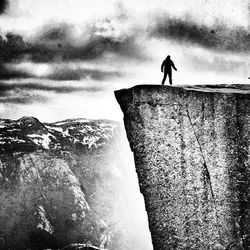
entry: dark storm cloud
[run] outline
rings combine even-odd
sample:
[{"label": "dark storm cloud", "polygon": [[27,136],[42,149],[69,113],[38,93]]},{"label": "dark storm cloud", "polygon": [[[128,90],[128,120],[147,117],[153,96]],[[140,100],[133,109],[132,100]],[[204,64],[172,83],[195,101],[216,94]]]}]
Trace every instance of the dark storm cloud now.
[{"label": "dark storm cloud", "polygon": [[98,59],[102,57],[107,53],[112,53],[121,56],[133,59],[141,59],[145,58],[141,51],[136,43],[136,41],[133,37],[129,37],[121,41],[113,39],[109,37],[101,37],[103,36],[92,35],[87,42],[81,44],[81,42],[73,45],[68,42],[56,40],[49,40],[43,43],[35,43],[25,52],[30,55],[32,61],[37,62],[70,61],[77,60],[86,61]]},{"label": "dark storm cloud", "polygon": [[[84,87],[62,86],[50,86],[37,83],[25,83],[21,84],[17,83],[10,83],[0,82],[0,103],[8,103],[25,104],[29,104],[37,102],[47,102],[50,98],[48,94],[50,93],[65,94],[84,91],[87,92],[98,92],[104,89],[101,87]],[[37,91],[43,91],[43,93],[37,93]]]},{"label": "dark storm cloud", "polygon": [[35,91],[40,90],[47,92],[64,93],[68,93],[77,91],[81,91],[80,90],[79,88],[69,87],[55,87],[47,86],[39,84],[28,83],[24,84],[9,84],[0,82],[0,103],[7,103],[26,104],[30,104],[36,102],[44,102],[48,100],[49,98],[45,95],[35,93]]},{"label": "dark storm cloud", "polygon": [[[21,36],[16,34],[7,34],[5,39],[3,38],[0,39],[0,79],[25,78],[36,77],[35,75],[16,68],[11,66],[11,62],[20,62],[30,60],[36,63],[53,63],[68,62],[76,60],[79,61],[87,61],[100,58],[107,52],[111,52],[128,57],[138,58],[140,54],[135,48],[133,39],[129,38],[123,42],[115,41],[109,38],[100,37],[91,35],[87,41],[82,45],[81,43],[72,45],[72,41],[70,41],[72,34],[71,26],[67,25],[60,25],[56,27],[43,28],[41,32],[33,42],[25,42]],[[61,67],[59,63],[56,68],[52,68],[52,73],[42,78],[54,80],[78,80],[83,79],[104,80],[108,78],[121,76],[121,72],[108,72],[96,69],[85,69],[79,68],[73,69],[68,66]],[[5,65],[9,62],[8,66]]]},{"label": "dark storm cloud", "polygon": [[84,90],[84,87],[80,87],[62,86],[50,86],[37,83],[23,83],[21,84],[17,83],[13,83],[9,84],[9,83],[0,82],[0,96],[7,96],[7,95],[9,91],[14,91],[14,93],[21,91],[31,91],[40,90],[48,92],[63,93],[68,93],[80,91]]},{"label": "dark storm cloud", "polygon": [[140,59],[145,58],[142,54],[138,48],[138,47],[134,38],[130,37],[126,38],[125,40],[119,41],[114,40],[110,38],[103,37],[97,36],[93,36],[89,42],[85,45],[68,51],[64,56],[70,60],[76,59],[85,60],[87,60],[96,59],[101,58],[104,54],[109,52],[133,59]]},{"label": "dark storm cloud", "polygon": [[8,33],[5,37],[0,37],[0,63],[14,61],[19,60],[24,56],[29,45],[23,41],[23,37],[17,34]]},{"label": "dark storm cloud", "polygon": [[9,2],[8,0],[0,0],[0,14],[4,13],[8,6]]},{"label": "dark storm cloud", "polygon": [[108,78],[116,77],[120,77],[122,75],[121,72],[113,72],[105,71],[94,69],[83,69],[81,68],[73,69],[69,67],[58,67],[54,72],[46,77],[47,79],[63,81],[70,80],[78,80],[85,79],[100,80],[98,81],[104,80]]},{"label": "dark storm cloud", "polygon": [[247,30],[242,27],[238,26],[234,27],[227,27],[226,25],[218,24],[217,26],[209,27],[192,21],[188,19],[177,19],[166,17],[162,18],[157,18],[155,25],[151,28],[150,32],[151,36],[154,36],[174,40],[188,46],[194,44],[210,49],[229,51],[241,52],[245,52],[250,50],[250,34]]},{"label": "dark storm cloud", "polygon": [[27,95],[25,96],[15,97],[1,98],[0,96],[0,103],[13,104],[31,104],[37,102],[45,102],[48,98],[38,95]]},{"label": "dark storm cloud", "polygon": [[32,77],[32,75],[24,71],[15,69],[10,67],[5,66],[7,65],[1,64],[0,65],[0,80],[3,79],[8,80],[6,79],[21,78],[27,78]]},{"label": "dark storm cloud", "polygon": [[120,56],[138,60],[145,59],[142,50],[139,49],[140,45],[136,43],[136,38],[131,35],[120,40],[113,38],[95,34],[95,29],[92,27],[86,30],[86,40],[78,38],[76,42],[73,37],[73,29],[70,25],[64,24],[55,25],[55,27],[49,26],[44,27],[37,35],[37,37],[31,41],[27,42],[24,41],[23,37],[17,34],[7,33],[6,39],[0,38],[0,62],[10,62],[15,61],[30,60],[34,62],[55,62],[80,60],[85,61],[93,60],[101,58],[107,53],[112,53]]},{"label": "dark storm cloud", "polygon": [[[34,74],[29,73],[11,66],[11,64],[10,63],[7,67],[5,64],[0,64],[0,80],[5,80],[21,78],[37,78],[53,80],[60,81],[75,80],[75,81],[83,79],[102,81],[103,80],[116,77],[120,77],[124,74],[123,73],[118,71],[105,71],[97,69],[77,68],[72,68],[69,66],[60,66],[60,65],[52,67],[51,72],[53,72],[43,77],[39,77]],[[48,87],[40,86],[46,88]]]},{"label": "dark storm cloud", "polygon": [[55,41],[60,42],[66,42],[68,39],[72,34],[71,30],[72,28],[70,25],[66,24],[59,24],[61,25],[56,25],[56,27],[50,26],[46,26],[42,29],[41,34],[39,37],[41,43],[42,42],[51,42]]},{"label": "dark storm cloud", "polygon": [[23,89],[19,87],[21,86],[17,84],[11,84],[11,85],[3,83],[0,82],[0,103],[25,104],[30,104],[36,102],[43,102],[47,100],[48,99],[44,96],[36,94],[35,93],[31,91],[27,91],[27,89]]}]

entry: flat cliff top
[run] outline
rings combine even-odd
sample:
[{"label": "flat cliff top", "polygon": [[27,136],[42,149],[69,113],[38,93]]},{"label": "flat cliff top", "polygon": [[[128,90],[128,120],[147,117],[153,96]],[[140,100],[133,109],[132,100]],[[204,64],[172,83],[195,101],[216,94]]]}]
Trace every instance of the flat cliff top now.
[{"label": "flat cliff top", "polygon": [[158,91],[160,90],[163,92],[170,90],[168,89],[170,88],[187,90],[187,91],[208,92],[213,93],[234,94],[250,94],[250,84],[220,84],[200,85],[171,85],[173,86],[167,85],[149,85],[143,84],[145,85],[137,85],[129,89],[124,89],[115,91],[116,95],[120,92],[126,92],[132,90],[154,90]]},{"label": "flat cliff top", "polygon": [[206,92],[225,93],[235,93],[246,94],[250,94],[250,84],[227,84],[229,85],[223,84],[218,84],[214,85],[187,85],[173,86],[183,88],[186,90],[192,90],[202,92]]}]

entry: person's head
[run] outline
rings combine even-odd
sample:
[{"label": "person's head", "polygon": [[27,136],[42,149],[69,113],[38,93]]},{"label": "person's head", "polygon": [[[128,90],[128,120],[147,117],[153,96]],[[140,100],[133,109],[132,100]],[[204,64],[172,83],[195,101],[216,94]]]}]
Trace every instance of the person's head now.
[{"label": "person's head", "polygon": [[170,55],[169,56],[168,54],[167,59],[170,60]]}]

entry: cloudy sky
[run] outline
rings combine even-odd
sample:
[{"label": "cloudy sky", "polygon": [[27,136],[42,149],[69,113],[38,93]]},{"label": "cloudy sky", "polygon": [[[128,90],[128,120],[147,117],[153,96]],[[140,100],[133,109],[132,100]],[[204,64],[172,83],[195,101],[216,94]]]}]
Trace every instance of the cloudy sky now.
[{"label": "cloudy sky", "polygon": [[43,121],[56,121],[69,118],[85,117],[90,118],[104,118],[121,120],[122,115],[113,95],[114,90],[128,87],[138,84],[160,84],[162,77],[160,66],[163,59],[170,54],[178,70],[172,77],[175,84],[249,83],[250,49],[250,2],[245,0],[192,0],[188,1],[178,0],[139,0],[135,1],[109,0],[8,0],[0,2],[0,114],[2,118],[16,119],[25,115],[34,116]]}]

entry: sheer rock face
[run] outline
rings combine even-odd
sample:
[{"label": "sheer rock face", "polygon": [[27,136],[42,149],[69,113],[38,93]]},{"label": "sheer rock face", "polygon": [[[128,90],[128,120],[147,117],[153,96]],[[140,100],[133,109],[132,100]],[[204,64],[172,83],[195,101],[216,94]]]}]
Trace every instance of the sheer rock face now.
[{"label": "sheer rock face", "polygon": [[[66,161],[57,158],[43,151],[37,151],[33,153],[24,154],[18,157],[18,160],[13,160],[13,164],[8,164],[8,170],[6,168],[6,161],[2,160],[1,162],[6,171],[9,171],[12,179],[8,178],[8,174],[4,173],[5,179],[0,194],[1,203],[0,208],[1,233],[3,234],[3,246],[7,248],[7,245],[11,249],[23,249],[29,245],[32,247],[37,246],[44,247],[48,244],[55,244],[58,239],[62,244],[71,241],[77,241],[82,237],[86,219],[86,215],[90,209],[83,192],[80,183],[70,168]],[[92,224],[98,226],[97,222],[93,219]]]},{"label": "sheer rock face", "polygon": [[158,250],[169,249],[225,249],[232,241],[242,246],[246,249],[250,249],[250,87],[246,85],[226,85],[182,86],[176,87],[166,86],[139,85],[129,89],[120,90],[115,92],[116,98],[124,114],[124,121],[128,139],[133,152],[141,191],[144,197],[154,249]]}]

